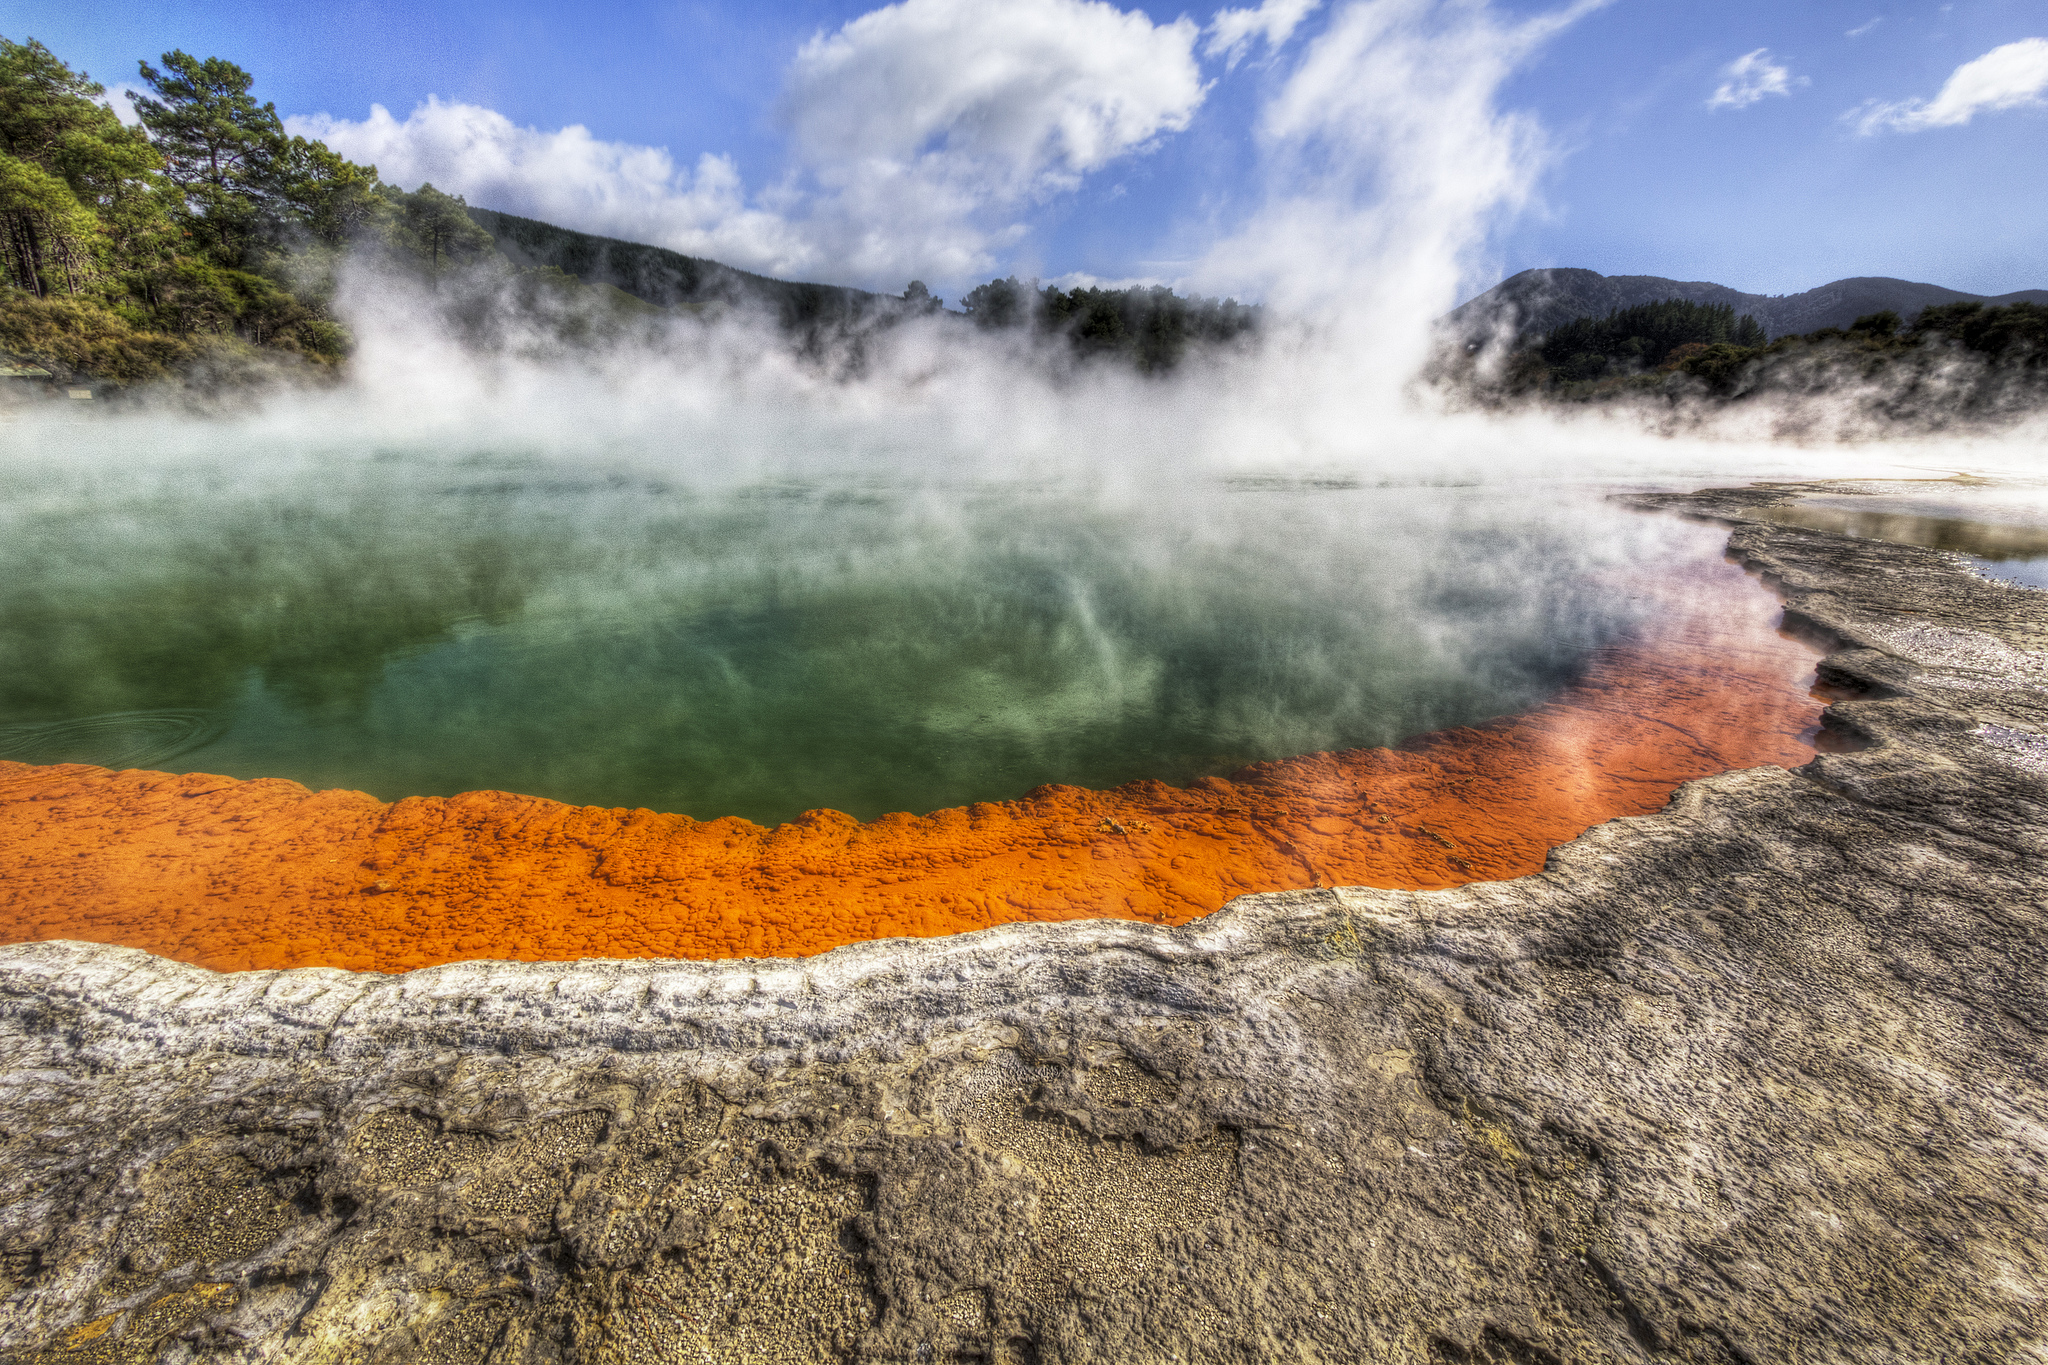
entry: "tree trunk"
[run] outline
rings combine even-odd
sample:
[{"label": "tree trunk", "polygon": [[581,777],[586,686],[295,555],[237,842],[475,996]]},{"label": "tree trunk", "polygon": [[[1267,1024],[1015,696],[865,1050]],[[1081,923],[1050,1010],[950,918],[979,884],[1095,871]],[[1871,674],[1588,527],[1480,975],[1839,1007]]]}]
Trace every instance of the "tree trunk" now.
[{"label": "tree trunk", "polygon": [[15,270],[20,284],[40,298],[47,296],[41,277],[39,253],[32,211],[18,210],[8,214],[10,246],[14,257]]}]

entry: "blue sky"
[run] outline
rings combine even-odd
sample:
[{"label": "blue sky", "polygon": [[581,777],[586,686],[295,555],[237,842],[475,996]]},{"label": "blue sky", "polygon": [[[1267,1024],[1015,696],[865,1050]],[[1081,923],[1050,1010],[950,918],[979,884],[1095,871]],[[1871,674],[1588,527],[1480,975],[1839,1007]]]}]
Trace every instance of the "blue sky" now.
[{"label": "blue sky", "polygon": [[[681,0],[566,6],[529,0],[335,0],[331,3],[68,1],[57,6],[0,4],[0,34],[36,38],[109,85],[134,79],[136,60],[176,47],[241,63],[282,113],[405,183],[427,177],[478,202],[788,274],[894,288],[915,273],[950,291],[991,274],[1216,280],[1215,249],[1290,190],[1274,167],[1302,159],[1271,131],[1275,103],[1342,88],[1302,84],[1314,52],[1359,0],[1240,0],[1252,34],[1231,59],[1212,8],[1104,5],[1098,0],[907,0],[902,4]],[[1757,292],[1791,292],[1851,274],[1896,275],[1989,294],[2048,285],[2048,6],[2036,0],[1665,3],[1611,0],[1502,61],[1503,77],[1415,95],[1489,105],[1493,132],[1522,150],[1517,183],[1492,186],[1461,257],[1468,289],[1534,264],[1712,280]],[[1504,32],[1558,7],[1500,0],[1365,0],[1406,14],[1407,29],[1458,62],[1471,52],[1443,35]],[[1390,115],[1364,113],[1343,135],[1370,141]],[[1004,66],[973,89],[946,84]],[[928,108],[898,115],[914,86]]]}]

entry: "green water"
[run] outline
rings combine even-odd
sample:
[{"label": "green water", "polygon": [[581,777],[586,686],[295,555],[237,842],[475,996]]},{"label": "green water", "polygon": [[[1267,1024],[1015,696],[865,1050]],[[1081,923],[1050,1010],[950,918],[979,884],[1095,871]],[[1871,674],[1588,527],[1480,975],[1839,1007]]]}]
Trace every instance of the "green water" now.
[{"label": "green water", "polygon": [[1702,548],[1661,523],[1518,491],[1371,488],[1347,482],[1173,480],[1119,492],[855,482],[746,485],[717,491],[579,463],[392,452],[304,462],[255,479],[231,463],[145,470],[11,465],[0,473],[0,757],[268,776],[392,797],[496,788],[584,803],[780,821],[822,805],[863,817],[1014,797],[1043,782],[1103,787],[1145,776],[1173,782],[1309,750],[1383,743],[1524,708],[1569,679],[1588,651],[1630,629],[1636,609],[1616,569]]}]

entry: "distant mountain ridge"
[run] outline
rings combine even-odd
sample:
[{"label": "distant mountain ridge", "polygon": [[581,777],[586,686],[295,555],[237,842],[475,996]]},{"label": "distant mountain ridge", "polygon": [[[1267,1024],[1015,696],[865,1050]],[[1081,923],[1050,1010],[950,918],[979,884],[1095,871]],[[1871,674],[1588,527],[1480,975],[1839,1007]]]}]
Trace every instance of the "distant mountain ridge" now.
[{"label": "distant mountain ridge", "polygon": [[[1590,269],[1553,267],[1524,270],[1454,309],[1442,320],[1457,335],[1476,341],[1501,333],[1518,336],[1548,332],[1578,317],[1603,317],[1615,310],[1672,299],[1727,307],[1755,317],[1771,338],[1848,325],[1859,317],[1889,308],[1907,320],[1932,305],[1973,301],[1996,306],[2028,301],[2048,306],[2048,290],[2027,290],[1989,297],[1885,276],[1842,279],[1798,294],[1770,296],[1745,293],[1717,283],[1640,275],[1604,276]],[[489,209],[469,206],[468,213],[515,266],[557,268],[588,284],[606,284],[660,307],[750,303],[765,306],[791,328],[903,311],[903,299],[844,286],[781,280],[658,247],[599,236]]]},{"label": "distant mountain ridge", "polygon": [[2025,290],[1998,296],[1984,296],[1888,277],[1858,277],[1839,280],[1798,294],[1771,296],[1744,293],[1719,284],[1640,275],[1604,276],[1587,268],[1542,268],[1523,271],[1453,310],[1444,320],[1455,333],[1474,341],[1496,334],[1522,335],[1547,332],[1580,316],[1603,317],[1613,310],[1672,299],[1733,307],[1737,314],[1753,315],[1771,338],[1848,325],[1859,317],[1890,308],[1908,321],[1924,308],[1939,304],[1974,301],[1996,306],[2024,302],[2048,304],[2048,290]]}]

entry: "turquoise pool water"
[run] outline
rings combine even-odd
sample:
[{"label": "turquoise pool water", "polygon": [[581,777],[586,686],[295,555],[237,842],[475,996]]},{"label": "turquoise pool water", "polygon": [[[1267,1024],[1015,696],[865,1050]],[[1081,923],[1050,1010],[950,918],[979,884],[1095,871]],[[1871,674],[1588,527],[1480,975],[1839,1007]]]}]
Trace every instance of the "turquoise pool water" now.
[{"label": "turquoise pool water", "polygon": [[1175,782],[1315,749],[1384,743],[1525,708],[1569,679],[1590,650],[1630,630],[1640,611],[1622,569],[1712,551],[1718,535],[1606,509],[1585,493],[1365,486],[1349,481],[1167,479],[1122,490],[852,479],[707,487],[595,462],[389,449],[296,457],[282,473],[207,460],[140,468],[7,466],[0,489],[0,757],[269,776],[393,797],[494,787],[585,803],[779,820],[825,805],[863,816],[1013,797],[1042,782],[1106,786],[1145,776]]}]

